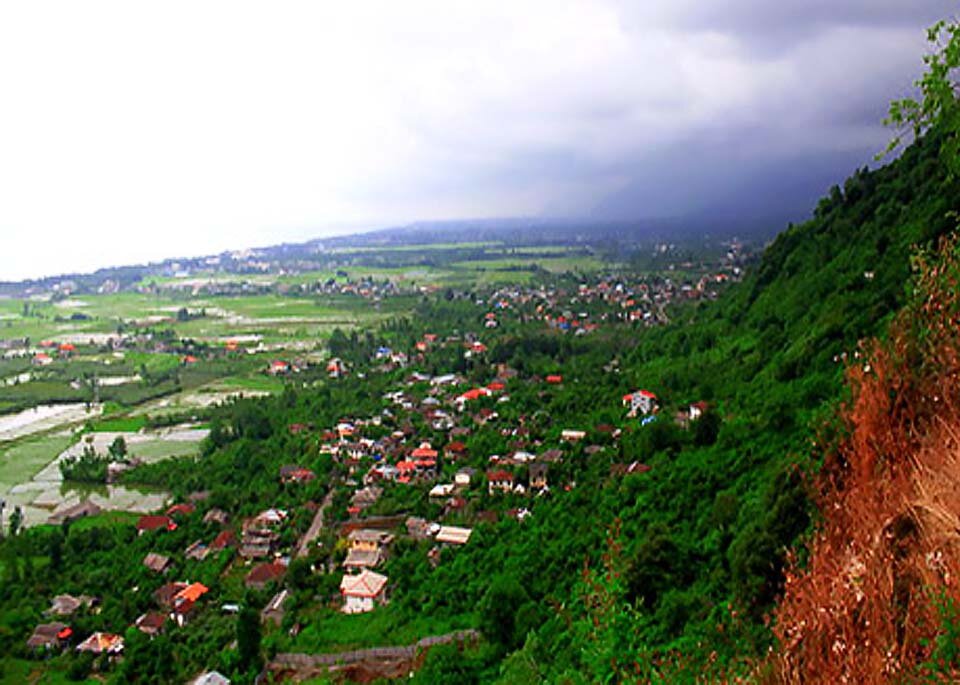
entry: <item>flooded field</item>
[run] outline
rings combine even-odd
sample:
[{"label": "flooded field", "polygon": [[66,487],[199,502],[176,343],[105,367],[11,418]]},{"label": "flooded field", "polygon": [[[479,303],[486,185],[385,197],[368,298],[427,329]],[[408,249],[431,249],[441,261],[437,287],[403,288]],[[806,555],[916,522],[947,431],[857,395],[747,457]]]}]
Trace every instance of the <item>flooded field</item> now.
[{"label": "flooded field", "polygon": [[10,415],[0,416],[0,442],[16,440],[31,435],[53,429],[61,426],[84,421],[99,416],[102,412],[102,407],[98,405],[90,405],[83,403],[42,405]]},{"label": "flooded field", "polygon": [[122,436],[127,444],[130,457],[152,462],[167,458],[194,454],[209,431],[191,426],[180,426],[162,430],[134,433],[107,432],[87,434],[81,438],[67,430],[20,440],[0,452],[0,499],[6,500],[7,514],[18,505],[24,512],[26,525],[44,524],[51,515],[84,499],[88,499],[104,509],[146,513],[162,507],[167,499],[167,493],[142,490],[116,485],[94,486],[64,483],[58,466],[63,459],[80,454],[87,444],[103,454],[116,437]]},{"label": "flooded field", "polygon": [[249,398],[269,396],[271,391],[252,388],[245,388],[237,390],[233,390],[220,386],[213,387],[209,386],[192,391],[179,393],[157,400],[145,403],[132,412],[133,416],[146,415],[157,416],[203,408],[222,403],[236,397],[244,397]]}]

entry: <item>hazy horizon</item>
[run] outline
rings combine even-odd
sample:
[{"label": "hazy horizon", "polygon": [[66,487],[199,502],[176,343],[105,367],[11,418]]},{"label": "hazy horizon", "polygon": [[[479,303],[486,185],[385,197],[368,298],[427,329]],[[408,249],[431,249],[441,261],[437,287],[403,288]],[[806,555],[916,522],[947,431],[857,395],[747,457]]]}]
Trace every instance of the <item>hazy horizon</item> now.
[{"label": "hazy horizon", "polygon": [[112,2],[10,5],[0,9],[0,83],[7,98],[0,116],[0,231],[8,245],[0,257],[0,280],[13,280],[276,244],[437,219],[516,216],[593,217],[602,220],[681,215],[719,205],[733,212],[775,203],[792,211],[882,149],[890,134],[880,123],[887,106],[921,70],[926,26],[955,8],[945,1],[850,0],[843,3],[793,0],[773,6],[754,0],[717,4],[660,0],[637,7],[611,0],[604,2],[485,3],[481,6],[447,2],[379,3],[340,7],[293,3],[267,9],[242,2],[167,3],[158,8]]}]

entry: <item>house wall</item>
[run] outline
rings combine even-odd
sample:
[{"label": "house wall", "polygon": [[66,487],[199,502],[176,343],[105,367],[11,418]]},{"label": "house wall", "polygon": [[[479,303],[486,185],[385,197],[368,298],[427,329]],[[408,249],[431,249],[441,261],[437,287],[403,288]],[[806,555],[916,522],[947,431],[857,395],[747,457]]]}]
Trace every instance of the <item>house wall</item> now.
[{"label": "house wall", "polygon": [[374,610],[374,602],[372,598],[351,596],[347,595],[345,598],[343,612],[347,614],[368,612]]}]

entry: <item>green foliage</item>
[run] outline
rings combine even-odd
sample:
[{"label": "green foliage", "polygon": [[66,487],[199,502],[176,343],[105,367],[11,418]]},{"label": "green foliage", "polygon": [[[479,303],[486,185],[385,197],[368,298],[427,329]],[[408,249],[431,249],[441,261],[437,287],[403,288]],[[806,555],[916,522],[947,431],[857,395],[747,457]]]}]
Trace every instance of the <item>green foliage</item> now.
[{"label": "green foliage", "polygon": [[[944,160],[954,173],[960,170],[960,106],[956,94],[956,71],[960,66],[960,23],[943,20],[937,23],[928,30],[928,40],[934,47],[934,51],[925,56],[926,71],[916,84],[920,92],[920,99],[906,98],[892,101],[886,123],[901,129],[909,127],[917,138],[934,128],[942,137]],[[888,152],[893,150],[903,141],[900,133],[889,143]]]},{"label": "green foliage", "polygon": [[240,673],[248,673],[259,669],[262,664],[261,643],[262,636],[261,631],[260,617],[256,609],[245,603],[238,616],[236,637],[239,660],[237,666]]},{"label": "green foliage", "polygon": [[480,629],[488,639],[510,651],[523,642],[527,630],[533,627],[529,610],[523,615],[520,610],[525,607],[529,601],[529,596],[516,577],[501,576],[494,579],[482,599],[479,607],[480,617]]},{"label": "green foliage", "polygon": [[111,456],[100,456],[91,446],[85,446],[82,453],[77,456],[64,458],[60,463],[59,468],[64,481],[73,481],[83,483],[105,483],[107,479],[108,466],[113,460]]}]

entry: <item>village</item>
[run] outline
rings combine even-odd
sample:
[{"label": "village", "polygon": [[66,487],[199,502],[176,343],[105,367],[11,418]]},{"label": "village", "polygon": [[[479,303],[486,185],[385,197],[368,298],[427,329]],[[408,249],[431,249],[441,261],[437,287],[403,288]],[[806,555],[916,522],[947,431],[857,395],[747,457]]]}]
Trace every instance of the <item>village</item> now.
[{"label": "village", "polygon": [[[333,425],[289,424],[288,433],[309,446],[301,463],[284,463],[274,475],[299,512],[277,505],[243,518],[216,505],[210,492],[196,491],[156,513],[140,516],[133,522],[138,545],[157,543],[139,562],[148,573],[146,586],[131,591],[150,594],[131,624],[85,634],[70,621],[76,613],[96,613],[100,599],[86,594],[56,593],[25,645],[37,654],[71,650],[111,661],[123,658],[125,633],[130,627],[151,638],[170,630],[188,630],[205,611],[227,616],[239,612],[243,592],[267,593],[259,619],[273,631],[283,626],[294,637],[304,626],[283,621],[294,590],[286,582],[294,560],[309,562],[309,573],[339,577],[336,595],[319,599],[346,616],[380,611],[389,603],[396,579],[383,570],[400,539],[425,544],[425,559],[436,568],[464,546],[475,544],[476,530],[505,517],[521,523],[537,514],[539,502],[556,491],[573,491],[580,464],[605,453],[610,479],[645,473],[650,467],[638,459],[618,460],[620,435],[664,416],[665,406],[651,388],[639,387],[609,400],[621,418],[617,425],[550,424],[530,405],[517,412],[515,394],[543,399],[568,384],[562,367],[544,375],[525,376],[507,364],[487,361],[492,338],[515,324],[541,325],[557,334],[594,332],[604,325],[656,324],[663,321],[662,307],[676,297],[715,297],[711,284],[725,281],[717,276],[685,291],[668,281],[630,286],[617,279],[603,278],[570,292],[537,288],[499,288],[473,303],[480,312],[478,332],[446,335],[424,333],[405,351],[382,345],[360,363],[331,357],[323,366],[328,383],[373,374],[398,379],[381,395],[380,410],[368,415],[345,415]],[[86,501],[52,514],[50,524],[68,526],[102,513],[98,506]],[[700,401],[676,407],[668,420],[684,430],[710,409]],[[263,373],[286,378],[298,375],[305,362],[273,359]],[[176,550],[165,539],[186,524],[205,533]],[[470,372],[427,373],[433,358],[450,359],[453,354]],[[328,482],[320,483],[309,459],[329,459]],[[469,448],[480,437],[501,447],[496,453]],[[226,576],[237,577],[232,594],[214,587]],[[195,682],[228,682],[219,673],[201,674]],[[295,493],[309,489],[323,498],[300,501]],[[199,570],[216,559],[216,575]],[[174,574],[189,562],[195,574]],[[192,355],[183,357],[183,364],[203,363]],[[291,520],[298,516],[301,523],[296,531]],[[303,512],[312,516],[306,530]],[[418,493],[413,501],[402,492]]]}]

